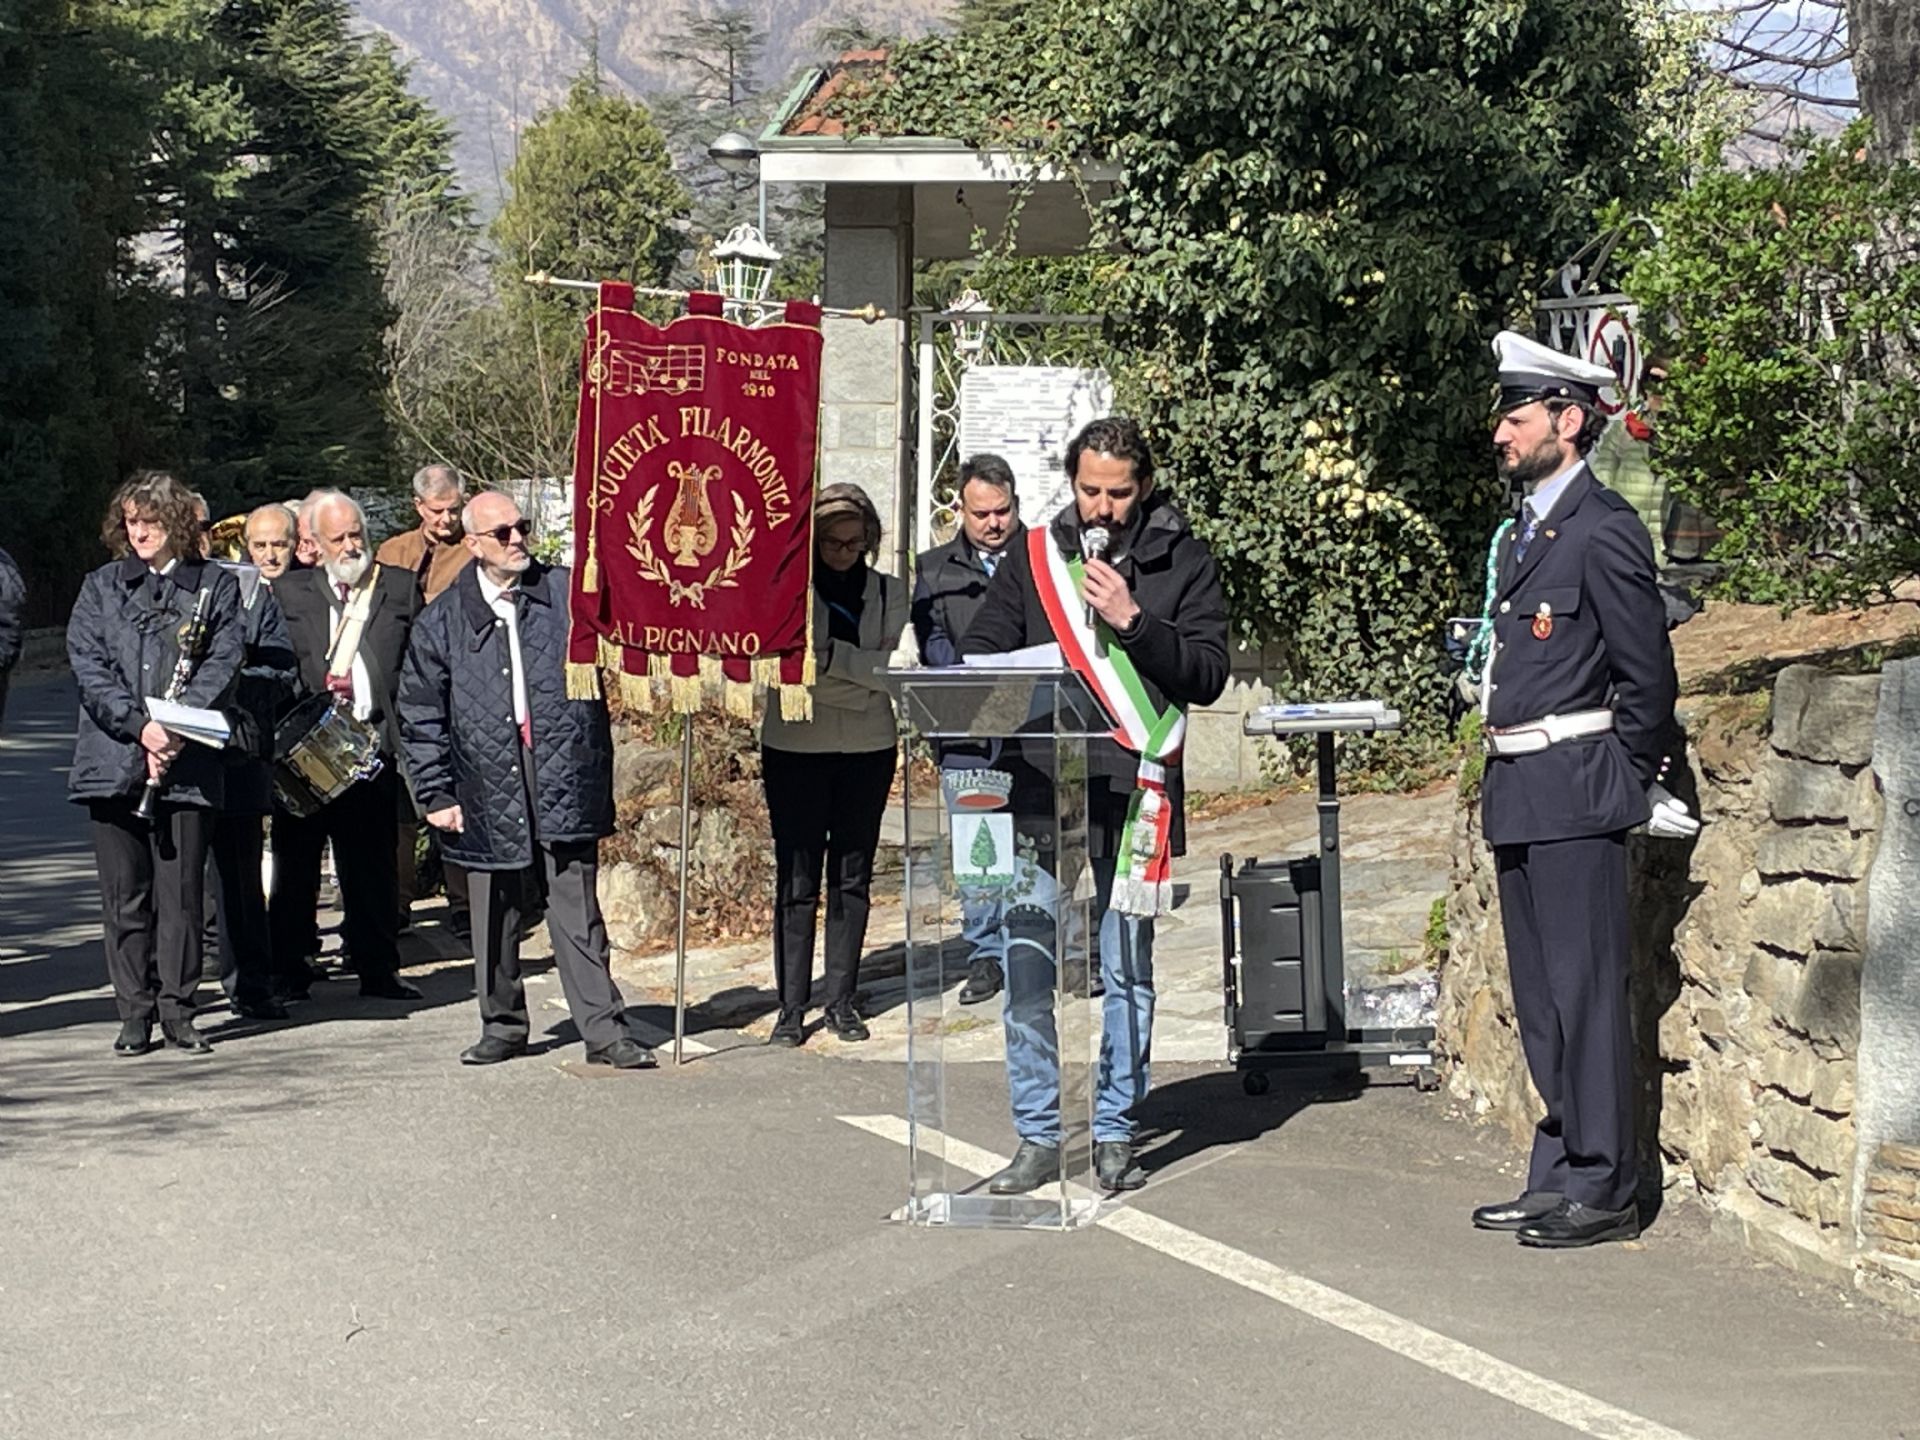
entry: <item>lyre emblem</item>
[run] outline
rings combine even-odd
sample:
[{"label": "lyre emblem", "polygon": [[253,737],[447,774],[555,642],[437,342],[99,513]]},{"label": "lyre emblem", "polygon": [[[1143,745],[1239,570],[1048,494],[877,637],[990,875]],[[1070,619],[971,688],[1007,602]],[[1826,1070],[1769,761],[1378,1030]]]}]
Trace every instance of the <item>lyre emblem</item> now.
[{"label": "lyre emblem", "polygon": [[675,461],[667,465],[668,476],[677,483],[676,495],[666,517],[663,540],[675,566],[692,568],[713,551],[718,539],[717,521],[708,492],[709,485],[721,478],[721,466],[715,465],[705,468]]}]

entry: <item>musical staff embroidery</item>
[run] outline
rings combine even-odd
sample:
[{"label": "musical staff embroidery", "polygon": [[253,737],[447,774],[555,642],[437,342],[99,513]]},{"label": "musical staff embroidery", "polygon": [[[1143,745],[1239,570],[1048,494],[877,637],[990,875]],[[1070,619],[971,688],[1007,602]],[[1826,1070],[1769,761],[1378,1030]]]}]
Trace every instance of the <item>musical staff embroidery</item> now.
[{"label": "musical staff embroidery", "polygon": [[656,392],[678,395],[704,390],[707,353],[704,346],[691,344],[648,345],[602,335],[588,370],[588,382],[600,393],[610,396],[643,395]]}]

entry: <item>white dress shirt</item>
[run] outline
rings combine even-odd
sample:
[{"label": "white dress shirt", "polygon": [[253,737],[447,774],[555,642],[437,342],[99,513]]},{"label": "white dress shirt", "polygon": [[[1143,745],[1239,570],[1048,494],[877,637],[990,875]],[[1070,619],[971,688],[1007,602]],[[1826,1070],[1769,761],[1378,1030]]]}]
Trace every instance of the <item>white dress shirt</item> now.
[{"label": "white dress shirt", "polygon": [[511,672],[513,715],[516,728],[524,727],[529,717],[529,711],[522,655],[517,625],[516,591],[518,585],[501,586],[494,584],[483,568],[478,571],[477,578],[483,597],[507,630]]}]

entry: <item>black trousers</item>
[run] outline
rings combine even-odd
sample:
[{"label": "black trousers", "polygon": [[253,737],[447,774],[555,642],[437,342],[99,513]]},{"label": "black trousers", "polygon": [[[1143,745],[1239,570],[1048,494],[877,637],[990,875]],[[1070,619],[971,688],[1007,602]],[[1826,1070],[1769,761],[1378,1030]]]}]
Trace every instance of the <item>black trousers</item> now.
[{"label": "black trousers", "polygon": [[278,957],[303,957],[318,901],[321,857],[325,843],[331,839],[344,910],[343,937],[353,965],[362,981],[394,977],[398,970],[396,841],[398,774],[390,761],[375,778],[355,783],[313,817],[301,819],[281,811],[275,815],[273,830],[274,881],[269,913],[272,952]]},{"label": "black trousers", "polygon": [[869,915],[873,861],[897,757],[894,749],[846,754],[815,754],[762,749],[763,776],[774,843],[776,872],[775,971],[782,1009],[804,1009],[811,991],[815,934],[824,867],[827,887],[824,1004],[830,1006],[853,998]]},{"label": "black trousers", "polygon": [[265,834],[264,816],[219,814],[212,818],[210,848],[222,988],[230,998],[247,1004],[271,999],[276,977],[296,986],[306,981],[307,973],[299,955],[288,956],[274,947],[266,895],[261,879]]},{"label": "black trousers", "polygon": [[1625,834],[1495,847],[1501,904],[1518,1025],[1529,1069],[1547,1110],[1535,1132],[1527,1189],[1562,1194],[1579,1203],[1617,1211],[1633,1203],[1638,1179],[1635,1141]]},{"label": "black trousers", "polygon": [[106,964],[122,1020],[190,1020],[202,964],[203,888],[209,814],[205,810],[160,804],[152,823],[135,818],[135,798],[91,802],[88,807],[101,890]]},{"label": "black trousers", "polygon": [[520,964],[520,931],[523,917],[544,893],[555,963],[573,1022],[589,1050],[603,1049],[628,1035],[622,998],[610,974],[608,937],[597,899],[598,843],[536,844],[536,866],[526,871],[468,871],[472,905],[476,990],[485,1034],[517,1042],[526,1040],[530,1027]]}]

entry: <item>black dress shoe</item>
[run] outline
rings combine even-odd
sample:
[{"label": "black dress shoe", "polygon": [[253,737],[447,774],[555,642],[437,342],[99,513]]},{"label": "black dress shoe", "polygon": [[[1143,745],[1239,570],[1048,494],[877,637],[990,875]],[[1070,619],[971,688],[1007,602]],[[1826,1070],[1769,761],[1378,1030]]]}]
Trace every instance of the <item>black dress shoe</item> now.
[{"label": "black dress shoe", "polygon": [[991,1177],[988,1183],[989,1192],[996,1195],[1026,1194],[1060,1178],[1060,1159],[1058,1147],[1022,1140],[1010,1165]]},{"label": "black dress shoe", "polygon": [[989,1000],[1003,989],[1004,978],[1001,966],[997,961],[982,958],[974,960],[969,967],[967,978],[958,996],[959,1003],[963,1005],[975,1005]]},{"label": "black dress shoe", "polygon": [[113,1045],[113,1053],[120,1056],[134,1056],[146,1054],[152,1049],[152,1020],[129,1019],[122,1022],[120,1032]]},{"label": "black dress shoe", "polygon": [[1525,1225],[1549,1215],[1559,1208],[1563,1198],[1559,1193],[1528,1191],[1512,1201],[1481,1206],[1472,1211],[1472,1222],[1476,1228],[1498,1231],[1516,1231]]},{"label": "black dress shoe", "polygon": [[165,1043],[193,1055],[210,1055],[213,1048],[204,1036],[198,1031],[190,1020],[180,1020],[162,1021],[161,1028]]},{"label": "black dress shoe", "polygon": [[769,1037],[769,1045],[793,1048],[803,1045],[806,1037],[802,1010],[797,1009],[781,1009]]},{"label": "black dress shoe", "polygon": [[1131,1143],[1126,1141],[1096,1141],[1094,1148],[1094,1157],[1096,1176],[1102,1188],[1111,1193],[1138,1189],[1144,1186],[1146,1179],[1145,1173],[1134,1161]]},{"label": "black dress shoe", "polygon": [[362,979],[358,992],[362,997],[395,1000],[418,1000],[424,997],[418,988],[396,976],[378,976]]},{"label": "black dress shoe", "polygon": [[870,1038],[870,1031],[861,1018],[851,1001],[841,1001],[827,1008],[823,1016],[823,1026],[839,1040],[851,1043],[863,1042]]},{"label": "black dress shoe", "polygon": [[256,1020],[283,1020],[289,1018],[289,1012],[283,1002],[272,998],[245,1001],[237,1000],[230,1002],[230,1011],[235,1017]]},{"label": "black dress shoe", "polygon": [[462,1064],[475,1066],[497,1064],[526,1053],[525,1041],[516,1041],[494,1036],[484,1036],[481,1040],[461,1052],[459,1058]]},{"label": "black dress shoe", "polygon": [[586,1063],[590,1065],[607,1066],[625,1070],[637,1070],[655,1068],[658,1063],[653,1052],[630,1037],[624,1037],[607,1046],[586,1051]]},{"label": "black dress shoe", "polygon": [[1533,1248],[1578,1248],[1604,1242],[1636,1239],[1640,1233],[1638,1210],[1634,1205],[1618,1211],[1588,1206],[1578,1202],[1563,1201],[1562,1205],[1550,1214],[1519,1228],[1517,1237],[1521,1245]]}]

